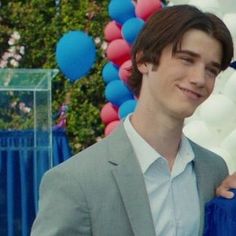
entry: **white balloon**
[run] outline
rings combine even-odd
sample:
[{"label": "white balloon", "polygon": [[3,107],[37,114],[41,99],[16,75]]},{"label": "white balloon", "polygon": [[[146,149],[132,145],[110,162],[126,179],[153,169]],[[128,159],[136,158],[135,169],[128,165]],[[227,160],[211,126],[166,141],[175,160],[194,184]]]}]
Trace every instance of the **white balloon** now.
[{"label": "white balloon", "polygon": [[224,15],[223,20],[226,25],[230,31],[232,36],[235,41],[236,39],[236,13],[228,13]]},{"label": "white balloon", "polygon": [[[230,77],[225,85],[224,89],[223,90],[223,94],[232,100],[236,105],[236,71],[234,71],[234,72]],[[236,109],[236,106],[235,107]]]},{"label": "white balloon", "polygon": [[236,155],[233,159],[233,156],[226,150],[222,148],[218,147],[213,147],[208,149],[210,150],[223,158],[225,161],[229,170],[230,175],[231,174],[236,171]]},{"label": "white balloon", "polygon": [[232,122],[236,115],[236,110],[234,102],[227,97],[223,95],[219,94],[212,94],[204,103],[200,105],[199,110],[199,115],[203,121],[204,120],[209,126],[217,127],[221,127],[221,126]]},{"label": "white balloon", "polygon": [[167,5],[173,5],[171,4],[176,5],[183,4],[187,4],[189,0],[171,0],[169,4]]},{"label": "white balloon", "polygon": [[236,7],[235,0],[218,0],[219,3],[221,7],[222,12],[229,12],[227,13],[232,12],[236,12]]},{"label": "white balloon", "polygon": [[225,85],[230,77],[235,71],[236,70],[231,67],[228,67],[226,70],[221,72],[217,77],[215,81],[215,85],[214,87],[213,94],[222,94],[224,89]]},{"label": "white balloon", "polygon": [[235,61],[236,57],[236,38],[233,39],[234,51],[234,56],[233,56]]},{"label": "white balloon", "polygon": [[235,158],[236,158],[236,129],[234,129],[224,140],[221,144],[221,147],[225,149]]},{"label": "white balloon", "polygon": [[206,123],[200,120],[193,120],[185,125],[183,129],[183,133],[189,138],[198,144],[204,147],[208,148],[214,145],[214,137],[212,134],[212,133],[206,124]]},{"label": "white balloon", "polygon": [[221,18],[223,17],[223,13],[220,6],[219,2],[216,0],[190,0],[189,3],[190,5],[194,5],[195,6],[201,10],[205,12],[207,11],[208,12],[214,13],[216,15]]}]

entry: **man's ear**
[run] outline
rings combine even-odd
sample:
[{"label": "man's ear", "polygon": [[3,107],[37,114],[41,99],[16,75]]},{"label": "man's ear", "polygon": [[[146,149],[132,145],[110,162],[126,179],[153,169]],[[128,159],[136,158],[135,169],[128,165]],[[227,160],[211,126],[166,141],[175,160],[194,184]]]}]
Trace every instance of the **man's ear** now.
[{"label": "man's ear", "polygon": [[138,53],[137,51],[136,58],[137,67],[138,69],[141,74],[145,74],[148,73],[148,68],[147,63],[143,62],[140,62],[142,57],[143,57],[143,53],[144,52],[140,51]]},{"label": "man's ear", "polygon": [[138,69],[141,74],[147,74],[148,72],[148,64],[146,63],[138,63],[137,66]]}]

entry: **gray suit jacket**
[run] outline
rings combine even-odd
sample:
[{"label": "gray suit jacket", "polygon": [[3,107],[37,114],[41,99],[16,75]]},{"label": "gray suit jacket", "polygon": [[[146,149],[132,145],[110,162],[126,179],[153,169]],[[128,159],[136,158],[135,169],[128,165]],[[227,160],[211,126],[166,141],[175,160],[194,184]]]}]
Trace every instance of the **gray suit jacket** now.
[{"label": "gray suit jacket", "polygon": [[[31,236],[73,236],[77,235],[82,236],[155,236],[155,231],[152,219],[150,207],[143,176],[141,170],[123,126],[122,124],[113,134],[71,158],[67,161],[48,171],[43,178],[40,189],[39,211],[32,228]],[[193,164],[196,175],[201,209],[201,230],[199,235],[202,234],[204,211],[204,204],[214,196],[216,188],[227,175],[228,173],[226,165],[222,158],[191,142],[195,157]]]}]

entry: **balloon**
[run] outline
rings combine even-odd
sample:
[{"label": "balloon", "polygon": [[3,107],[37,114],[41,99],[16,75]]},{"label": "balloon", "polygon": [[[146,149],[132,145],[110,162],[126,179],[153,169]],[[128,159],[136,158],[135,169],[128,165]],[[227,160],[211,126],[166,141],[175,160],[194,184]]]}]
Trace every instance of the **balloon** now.
[{"label": "balloon", "polygon": [[213,147],[208,149],[213,152],[222,157],[225,161],[229,170],[229,173],[232,174],[236,169],[236,158],[233,158],[232,154],[231,156],[230,154],[227,150],[219,147]]},{"label": "balloon", "polygon": [[224,121],[225,126],[226,124],[231,122],[233,117],[236,115],[235,112],[235,105],[232,100],[231,100],[225,96],[220,94],[212,94],[199,108],[199,114],[202,120],[203,120],[208,123],[209,126],[216,126],[220,127]]},{"label": "balloon", "polygon": [[227,82],[229,78],[235,71],[233,68],[229,67],[226,70],[222,71],[221,72],[217,77],[215,81],[215,84],[213,92],[215,94],[217,93],[222,94],[224,89],[225,85]]},{"label": "balloon", "polygon": [[105,133],[104,131],[105,135],[106,136],[107,136],[111,134],[117,127],[120,123],[120,122],[118,119],[117,121],[113,121],[106,126],[105,129]]},{"label": "balloon", "polygon": [[91,68],[95,60],[96,54],[96,50],[95,45],[91,37],[90,37],[85,33],[81,31],[70,31],[61,38],[57,44],[56,51],[56,60],[61,70],[69,80],[74,81],[79,79],[87,74]]},{"label": "balloon", "polygon": [[[236,104],[236,70],[230,77],[226,83],[223,90],[223,94],[229,98]],[[236,110],[236,105],[235,108]]]},{"label": "balloon", "polygon": [[121,27],[118,23],[113,20],[114,21],[109,22],[105,27],[104,32],[104,34],[106,41],[110,42],[111,41],[117,39],[122,38],[121,31]]},{"label": "balloon", "polygon": [[120,66],[123,62],[129,59],[130,59],[131,49],[128,43],[123,39],[116,39],[109,43],[106,53],[107,53],[107,58],[115,64]]},{"label": "balloon", "polygon": [[214,138],[210,130],[205,122],[200,120],[195,120],[191,122],[189,122],[184,126],[183,131],[186,136],[191,139],[198,144],[204,147],[208,148],[214,145]]},{"label": "balloon", "polygon": [[233,39],[236,40],[236,13],[227,13],[229,14],[225,14],[223,18],[223,20],[226,25],[230,31]]},{"label": "balloon", "polygon": [[162,7],[161,2],[160,0],[138,0],[135,11],[136,15],[137,16],[142,19],[146,21],[154,12],[161,10]]},{"label": "balloon", "polygon": [[128,60],[126,61],[120,66],[119,71],[119,75],[120,79],[124,81],[126,84],[131,74],[132,61],[130,60]]},{"label": "balloon", "polygon": [[135,6],[132,0],[111,0],[108,7],[108,10],[110,17],[118,23],[122,24],[127,20],[132,17],[135,17]]},{"label": "balloon", "polygon": [[127,20],[123,25],[121,30],[123,38],[130,44],[133,44],[137,37],[139,33],[143,27],[145,23],[142,19],[135,17]]},{"label": "balloon", "polygon": [[119,80],[116,80],[112,81],[108,84],[107,85],[105,89],[105,95],[106,99],[112,103],[114,105],[118,106],[118,107],[127,100],[132,99],[133,99],[133,96],[131,92],[128,87],[127,87],[123,81]]},{"label": "balloon", "polygon": [[129,114],[133,112],[134,112],[135,108],[136,108],[137,102],[136,100],[132,99],[133,100],[128,100],[123,103],[119,108],[118,115],[119,113],[119,118],[122,119],[124,118]]},{"label": "balloon", "polygon": [[236,152],[236,129],[232,131],[224,140],[221,144],[221,147],[227,150],[232,156],[236,158],[235,156]]},{"label": "balloon", "polygon": [[105,104],[102,109],[100,115],[101,119],[104,124],[107,124],[115,120],[118,120],[119,119],[118,112],[118,108],[111,103],[109,102]]},{"label": "balloon", "polygon": [[[187,4],[189,0],[171,0],[170,3],[174,4],[172,5],[186,4]],[[170,5],[169,3],[168,6]],[[168,0],[168,2],[169,2],[169,1]]]},{"label": "balloon", "polygon": [[117,66],[111,62],[108,62],[103,68],[102,73],[102,77],[104,81],[104,82],[108,83],[114,80],[118,80],[119,78],[119,70]]},{"label": "balloon", "polygon": [[218,0],[190,0],[188,4],[191,5],[193,5],[205,12],[210,12],[215,14],[220,17],[224,16],[223,15],[222,11],[221,10],[220,3],[219,5]]},{"label": "balloon", "polygon": [[231,13],[236,12],[236,7],[235,0],[218,0],[219,3],[221,8],[222,12],[227,13]]}]

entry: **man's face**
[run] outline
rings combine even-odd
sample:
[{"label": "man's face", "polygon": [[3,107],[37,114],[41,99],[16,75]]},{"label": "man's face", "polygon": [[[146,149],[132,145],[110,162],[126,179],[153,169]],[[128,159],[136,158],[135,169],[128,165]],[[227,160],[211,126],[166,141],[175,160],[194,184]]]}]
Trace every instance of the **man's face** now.
[{"label": "man's face", "polygon": [[144,63],[137,66],[143,75],[143,80],[139,99],[145,103],[152,111],[162,112],[179,119],[183,119],[191,115],[199,105],[209,97],[213,89],[216,77],[220,71],[220,67],[222,56],[222,48],[219,42],[204,32],[199,30],[191,29],[184,34],[181,43],[181,48],[176,51],[173,55],[172,50],[173,45],[170,45],[163,49],[157,68],[151,63]]}]

